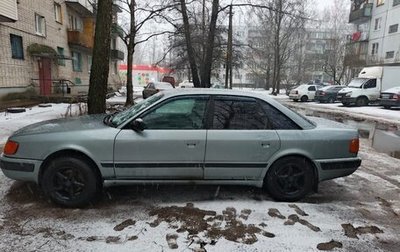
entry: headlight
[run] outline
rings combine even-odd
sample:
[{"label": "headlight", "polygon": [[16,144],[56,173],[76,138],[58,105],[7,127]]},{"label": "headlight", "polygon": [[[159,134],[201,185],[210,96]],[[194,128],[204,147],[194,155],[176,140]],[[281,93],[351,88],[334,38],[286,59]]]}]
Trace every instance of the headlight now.
[{"label": "headlight", "polygon": [[353,92],[349,92],[345,94],[346,97],[350,97],[352,93]]}]

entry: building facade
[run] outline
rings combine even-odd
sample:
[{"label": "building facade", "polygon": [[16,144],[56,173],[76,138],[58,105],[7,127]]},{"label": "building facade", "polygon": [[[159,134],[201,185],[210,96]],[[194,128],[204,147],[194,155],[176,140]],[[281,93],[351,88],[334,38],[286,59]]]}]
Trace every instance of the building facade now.
[{"label": "building facade", "polygon": [[366,66],[389,65],[400,65],[400,32],[399,28],[400,22],[400,0],[352,0],[351,12],[349,18],[349,23],[354,24],[354,33],[348,36],[348,48],[345,62],[348,69],[354,77],[360,70]]},{"label": "building facade", "polygon": [[[88,90],[94,40],[95,20],[95,10],[88,0],[77,0],[73,1],[51,0],[37,1],[33,0],[17,1],[5,0],[13,4],[13,11],[5,10],[5,5],[0,5],[0,16],[4,13],[17,13],[9,19],[0,18],[0,50],[2,54],[0,58],[0,96],[13,92],[21,92],[30,87],[34,88],[38,94],[46,96],[58,93],[85,94]],[[118,74],[118,61],[124,58],[123,54],[117,47],[117,35],[112,38],[109,82],[110,86],[120,85],[121,80]],[[118,9],[114,10],[115,21]]]}]

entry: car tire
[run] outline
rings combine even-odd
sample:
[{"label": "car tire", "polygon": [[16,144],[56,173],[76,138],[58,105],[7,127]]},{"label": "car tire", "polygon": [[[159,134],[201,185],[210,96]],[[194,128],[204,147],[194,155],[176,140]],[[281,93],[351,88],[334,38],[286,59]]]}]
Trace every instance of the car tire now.
[{"label": "car tire", "polygon": [[300,100],[302,101],[300,102],[307,102],[308,101],[308,97],[305,95],[303,96],[302,96]]},{"label": "car tire", "polygon": [[367,106],[368,104],[369,103],[367,98],[363,97],[360,97],[356,99],[356,106],[358,107],[363,106]]},{"label": "car tire", "polygon": [[101,190],[101,185],[99,177],[92,166],[82,159],[78,157],[61,157],[50,161],[50,162],[45,169],[41,178],[41,185],[44,192],[51,200],[57,204],[68,207],[82,207],[96,200],[98,195]]},{"label": "car tire", "polygon": [[389,105],[385,105],[384,107],[383,105],[384,109],[390,109],[392,107]]},{"label": "car tire", "polygon": [[264,186],[272,198],[278,201],[290,201],[288,202],[296,201],[303,198],[312,190],[314,183],[314,176],[311,164],[305,158],[295,157],[286,157],[278,160],[270,167],[264,180]]},{"label": "car tire", "polygon": [[329,97],[331,98],[328,98],[328,103],[334,103],[335,101],[333,97]]},{"label": "car tire", "polygon": [[293,99],[294,102],[298,102],[298,99]]},{"label": "car tire", "polygon": [[350,103],[346,102],[342,102],[343,106],[347,107],[350,106]]}]

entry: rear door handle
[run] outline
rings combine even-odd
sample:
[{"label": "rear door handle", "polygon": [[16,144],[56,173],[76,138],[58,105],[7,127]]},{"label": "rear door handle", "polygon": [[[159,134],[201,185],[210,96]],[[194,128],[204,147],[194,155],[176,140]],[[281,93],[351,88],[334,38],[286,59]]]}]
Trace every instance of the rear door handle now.
[{"label": "rear door handle", "polygon": [[261,143],[261,147],[265,148],[269,148],[270,146],[270,144],[268,143]]},{"label": "rear door handle", "polygon": [[191,142],[186,142],[187,147],[190,148],[195,148],[196,146],[199,142],[197,141],[189,141]]}]

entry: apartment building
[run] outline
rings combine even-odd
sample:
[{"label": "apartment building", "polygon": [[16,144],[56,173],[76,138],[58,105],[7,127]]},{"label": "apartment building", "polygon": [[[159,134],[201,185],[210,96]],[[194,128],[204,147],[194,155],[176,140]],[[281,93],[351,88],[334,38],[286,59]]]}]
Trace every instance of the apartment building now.
[{"label": "apartment building", "polygon": [[[41,1],[33,0],[4,0],[7,4],[2,4],[0,6],[0,50],[1,54],[0,61],[0,96],[13,92],[21,92],[30,87],[35,88],[38,94],[46,96],[58,93],[82,94],[88,92],[90,71],[92,59],[92,52],[94,41],[95,19],[95,10],[88,0],[45,0]],[[118,61],[123,60],[124,56],[122,51],[118,49],[118,39],[116,35],[112,38],[109,82],[110,86],[120,85],[121,80],[118,74]],[[118,8],[114,8],[114,20],[117,21]]]},{"label": "apartment building", "polygon": [[400,32],[399,28],[400,20],[400,0],[352,0],[351,12],[349,18],[349,23],[354,24],[354,33],[348,36],[348,48],[345,63],[352,75],[356,75],[364,66],[389,65],[400,65]]}]

